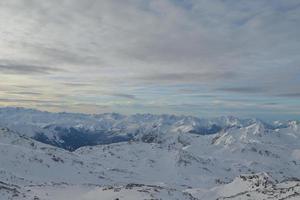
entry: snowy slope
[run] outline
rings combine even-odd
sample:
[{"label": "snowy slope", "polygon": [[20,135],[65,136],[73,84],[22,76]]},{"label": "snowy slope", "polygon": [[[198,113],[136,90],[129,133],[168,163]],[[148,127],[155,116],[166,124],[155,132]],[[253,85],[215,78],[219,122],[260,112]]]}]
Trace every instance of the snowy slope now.
[{"label": "snowy slope", "polygon": [[[287,128],[280,130],[273,130],[263,131],[262,124],[256,124],[241,128],[234,127],[216,135],[200,135],[185,133],[175,134],[159,143],[144,143],[140,142],[122,143],[89,147],[83,147],[75,151],[77,153],[85,157],[89,157],[94,160],[99,159],[103,161],[103,166],[108,169],[119,172],[118,176],[123,173],[131,174],[149,183],[155,182],[166,182],[170,185],[178,187],[210,187],[218,183],[226,183],[232,181],[235,177],[245,173],[269,172],[275,178],[279,180],[294,177],[300,177],[300,162],[299,158],[300,136],[299,132],[291,128]],[[128,176],[128,180],[132,181],[131,176]],[[163,170],[164,174],[160,174]]]},{"label": "snowy slope", "polygon": [[[98,178],[95,173],[102,174],[102,167],[77,155],[61,149],[38,142],[26,137],[21,136],[17,133],[3,127],[0,131],[0,154],[1,152],[0,161],[0,179],[15,184],[34,184],[57,183],[100,183],[104,177]],[[89,172],[93,169],[94,175]]]},{"label": "snowy slope", "polygon": [[223,200],[227,199],[234,200],[250,200],[273,199],[277,200],[279,199],[283,200],[284,199],[295,200],[300,199],[300,180],[286,180],[280,183],[275,182],[268,174],[264,173],[259,173],[261,174],[241,175],[234,179],[231,183],[224,185],[215,187],[207,190],[199,189],[189,189],[185,191],[189,193],[194,197],[198,199],[213,200]]}]

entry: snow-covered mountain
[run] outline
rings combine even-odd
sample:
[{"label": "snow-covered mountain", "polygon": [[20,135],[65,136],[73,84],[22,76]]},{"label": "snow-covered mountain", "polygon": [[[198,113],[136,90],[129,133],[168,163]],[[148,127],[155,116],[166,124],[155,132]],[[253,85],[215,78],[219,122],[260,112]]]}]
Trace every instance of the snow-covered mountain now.
[{"label": "snow-covered mountain", "polygon": [[139,114],[130,116],[126,116],[113,113],[109,114],[93,115],[62,113],[51,113],[18,108],[0,108],[0,149],[0,199],[67,200],[65,199],[88,200],[101,199],[105,200],[118,199],[129,199],[133,200],[148,199],[176,199],[180,200],[194,199],[299,199],[300,171],[300,123],[296,121],[276,122],[268,124],[256,119],[243,120],[232,117],[224,117],[212,119],[202,119],[185,116]]},{"label": "snow-covered mountain", "polygon": [[109,113],[96,115],[92,115],[68,113],[58,113],[42,112],[37,110],[18,108],[0,108],[0,126],[10,128],[36,140],[72,151],[77,149],[82,146],[102,144],[110,144],[124,141],[141,140],[145,142],[154,142],[151,140],[160,140],[164,136],[171,133],[191,133],[201,135],[206,135],[218,133],[222,130],[234,127],[243,127],[258,121],[254,119],[243,120],[233,117],[223,117],[211,119],[201,119],[189,116],[139,114],[128,116],[113,113]]}]

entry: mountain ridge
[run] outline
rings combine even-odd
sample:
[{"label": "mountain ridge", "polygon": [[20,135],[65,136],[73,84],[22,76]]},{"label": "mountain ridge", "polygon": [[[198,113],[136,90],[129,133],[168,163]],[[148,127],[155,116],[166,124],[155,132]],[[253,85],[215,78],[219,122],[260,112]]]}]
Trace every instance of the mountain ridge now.
[{"label": "mountain ridge", "polygon": [[190,116],[181,116],[162,114],[164,115],[142,114],[137,114],[128,116],[115,113],[108,113],[91,115],[87,114],[73,113],[55,113],[40,111],[32,109],[16,108],[9,107],[7,108],[0,108],[0,126],[9,128],[18,131],[27,136],[42,142],[73,151],[82,146],[91,145],[106,144],[125,141],[138,140],[143,140],[146,142],[152,142],[155,138],[152,137],[154,133],[159,135],[164,134],[182,132],[203,135],[217,134],[221,131],[235,127],[244,127],[258,122],[268,129],[273,129],[292,126],[296,127],[297,122],[280,122],[269,124],[257,119],[241,119],[231,116],[207,119]]}]

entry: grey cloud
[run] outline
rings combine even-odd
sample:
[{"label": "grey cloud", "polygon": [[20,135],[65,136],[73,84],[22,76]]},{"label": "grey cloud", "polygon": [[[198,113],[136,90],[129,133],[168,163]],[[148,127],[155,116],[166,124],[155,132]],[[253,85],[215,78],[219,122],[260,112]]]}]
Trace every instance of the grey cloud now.
[{"label": "grey cloud", "polygon": [[216,90],[221,91],[227,92],[242,93],[258,93],[265,92],[266,90],[265,88],[257,87],[222,87],[224,88],[219,88]]},{"label": "grey cloud", "polygon": [[4,64],[0,64],[0,72],[1,72],[5,74],[17,74],[21,75],[23,74],[36,75],[34,74],[42,75],[46,75],[61,71],[62,71],[61,69],[50,67],[40,66],[36,65],[32,65],[13,63],[8,63]]},{"label": "grey cloud", "polygon": [[[83,68],[90,64],[98,67],[96,72],[101,73],[103,66],[109,65],[116,69],[114,74],[109,74],[112,78],[122,72],[121,67],[136,73],[156,73],[156,81],[170,80],[181,83],[182,81],[197,80],[213,81],[217,77],[209,75],[200,79],[189,75],[190,79],[186,79],[174,74],[167,78],[166,71],[174,71],[178,72],[187,71],[192,71],[196,73],[212,73],[229,68],[237,74],[244,70],[249,71],[249,65],[260,67],[267,59],[277,57],[279,49],[282,55],[282,47],[277,45],[275,49],[273,44],[280,44],[284,45],[287,40],[287,30],[293,38],[300,31],[293,26],[294,22],[290,17],[297,19],[297,15],[289,13],[294,4],[290,3],[269,3],[265,1],[252,1],[247,4],[247,11],[244,4],[230,1],[193,1],[188,4],[188,10],[185,2],[179,4],[169,0],[151,1],[144,5],[139,1],[134,0],[126,2],[114,1],[75,1],[63,0],[58,5],[56,0],[46,4],[40,1],[25,2],[8,4],[11,9],[18,9],[19,14],[27,16],[30,9],[31,18],[35,23],[31,30],[39,29],[38,35],[41,39],[37,41],[22,39],[25,48],[35,48],[34,54],[47,56],[50,62],[77,65],[73,70],[79,67]],[[277,13],[280,7],[289,9],[278,18]],[[139,65],[139,70],[134,70],[133,65]],[[112,12],[121,8],[124,12]],[[53,31],[59,34],[48,34]],[[270,26],[276,27],[276,32]],[[291,49],[285,44],[284,48]],[[269,55],[262,55],[269,51]],[[270,22],[277,20],[276,24]],[[265,34],[271,36],[266,38]],[[89,73],[87,69],[84,73]],[[255,72],[252,76],[256,77]]]},{"label": "grey cloud", "polygon": [[189,95],[190,97],[194,97],[199,98],[197,97],[204,98],[214,98],[218,96],[219,95],[215,95],[217,94],[211,92],[203,91],[203,88],[184,88],[176,90],[176,94],[180,94]]},{"label": "grey cloud", "polygon": [[279,94],[276,96],[281,97],[286,97],[295,98],[299,98],[300,97],[300,93],[298,92],[294,92],[296,93],[287,93]]},{"label": "grey cloud", "polygon": [[200,89],[185,88],[181,89],[176,90],[178,91],[176,92],[181,93],[187,94],[200,92],[199,91]]},{"label": "grey cloud", "polygon": [[94,85],[90,83],[85,83],[81,82],[83,83],[76,82],[78,83],[70,82],[68,83],[62,83],[66,86],[75,87],[86,87]]},{"label": "grey cloud", "polygon": [[235,77],[237,75],[233,72],[220,72],[216,71],[214,72],[201,73],[197,72],[185,72],[179,73],[181,72],[175,73],[165,73],[149,74],[138,77],[136,78],[138,79],[147,82],[159,83],[164,82],[170,83],[179,82],[177,83],[184,82],[204,82],[210,80],[214,80],[218,79],[222,80],[231,79]]},{"label": "grey cloud", "polygon": [[14,92],[8,91],[10,94],[25,95],[35,96],[39,96],[43,94],[39,92],[35,92],[23,91],[18,91]]},{"label": "grey cloud", "polygon": [[262,105],[268,106],[272,106],[281,105],[279,103],[271,102],[267,102],[269,103],[263,103]]},{"label": "grey cloud", "polygon": [[106,108],[110,108],[110,106],[106,105],[91,104],[87,103],[77,103],[75,104],[74,105],[74,106],[78,106],[79,107],[84,106],[82,107],[87,106],[91,107]]},{"label": "grey cloud", "polygon": [[101,60],[98,56],[94,55],[85,47],[82,47],[75,50],[78,50],[73,52],[69,49],[66,49],[66,47],[57,48],[53,47],[48,47],[44,45],[38,44],[32,44],[23,42],[21,47],[31,50],[36,54],[42,56],[40,57],[45,57],[45,59],[54,64],[67,63],[75,65],[96,65],[103,64]]},{"label": "grey cloud", "polygon": [[[262,94],[267,95],[271,97],[281,97],[292,98],[296,98],[300,97],[300,94],[296,88],[294,91],[295,92],[285,93],[278,93],[273,87],[269,88],[259,87],[225,87],[221,88],[218,88],[217,91],[230,92],[234,93],[247,94]],[[289,89],[292,90],[293,92],[293,89]]]},{"label": "grey cloud", "polygon": [[42,104],[47,103],[45,104],[50,103],[63,103],[63,101],[50,100],[46,100],[30,99],[21,99],[5,98],[0,98],[0,102],[18,103],[44,103]]},{"label": "grey cloud", "polygon": [[114,97],[118,97],[134,100],[138,98],[134,95],[121,93],[109,93],[107,94]]}]

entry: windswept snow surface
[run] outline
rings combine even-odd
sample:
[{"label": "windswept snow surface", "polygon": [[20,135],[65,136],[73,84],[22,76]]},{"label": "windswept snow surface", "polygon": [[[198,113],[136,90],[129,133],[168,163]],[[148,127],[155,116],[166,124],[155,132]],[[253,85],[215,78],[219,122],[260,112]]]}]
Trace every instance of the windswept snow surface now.
[{"label": "windswept snow surface", "polygon": [[[256,119],[241,120],[233,117],[224,117],[213,119],[200,119],[193,117],[166,115],[140,115],[126,116],[115,114],[90,115],[62,113],[51,113],[18,108],[1,108],[0,113],[0,150],[0,200],[12,199],[19,200],[65,200],[69,199],[88,200],[101,199],[106,200],[175,199],[181,200],[190,199],[299,199],[300,171],[300,127],[297,121],[276,122],[268,124]],[[36,137],[38,133],[46,137],[41,139]]]}]

